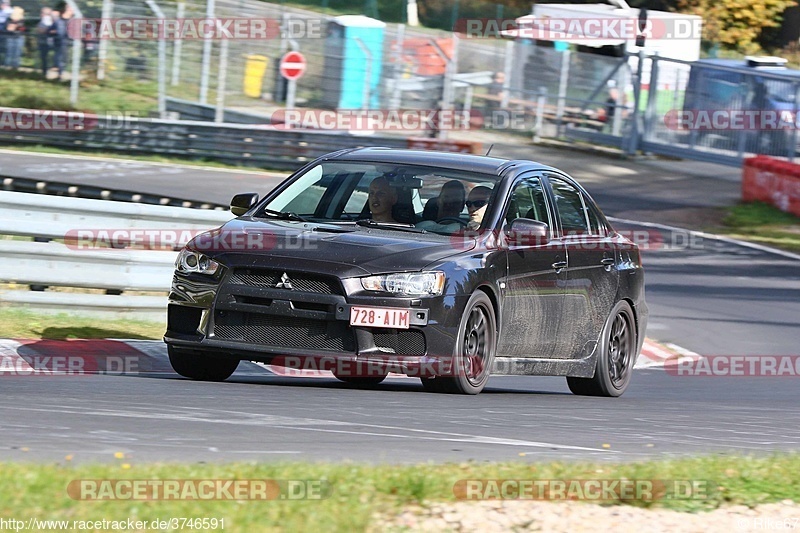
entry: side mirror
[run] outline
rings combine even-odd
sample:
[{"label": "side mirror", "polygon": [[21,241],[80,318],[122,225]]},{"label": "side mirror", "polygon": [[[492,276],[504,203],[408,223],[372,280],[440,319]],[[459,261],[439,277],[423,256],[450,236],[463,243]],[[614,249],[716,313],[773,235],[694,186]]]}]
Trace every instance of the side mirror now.
[{"label": "side mirror", "polygon": [[509,245],[518,246],[538,246],[543,245],[549,242],[550,234],[549,227],[546,223],[526,218],[517,218],[504,228],[506,239]]},{"label": "side mirror", "polygon": [[244,214],[257,204],[259,197],[258,193],[241,193],[243,194],[238,194],[233,197],[230,203],[230,210],[234,215],[239,216]]}]

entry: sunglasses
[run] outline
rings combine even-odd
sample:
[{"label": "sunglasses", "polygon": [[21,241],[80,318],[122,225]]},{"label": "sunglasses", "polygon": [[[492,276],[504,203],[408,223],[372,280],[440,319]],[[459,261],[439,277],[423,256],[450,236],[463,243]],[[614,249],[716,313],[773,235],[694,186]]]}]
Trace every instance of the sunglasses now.
[{"label": "sunglasses", "polygon": [[479,208],[485,206],[488,202],[488,200],[477,200],[473,201],[466,201],[465,204],[467,208]]}]

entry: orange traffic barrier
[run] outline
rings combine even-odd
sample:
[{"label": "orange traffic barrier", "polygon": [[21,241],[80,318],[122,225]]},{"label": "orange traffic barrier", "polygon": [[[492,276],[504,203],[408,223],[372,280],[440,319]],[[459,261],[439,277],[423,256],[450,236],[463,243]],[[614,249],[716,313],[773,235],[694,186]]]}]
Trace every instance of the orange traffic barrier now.
[{"label": "orange traffic barrier", "polygon": [[746,202],[759,201],[771,204],[783,211],[792,213],[800,218],[800,165],[762,155],[745,159],[743,168],[742,191],[742,199]]}]

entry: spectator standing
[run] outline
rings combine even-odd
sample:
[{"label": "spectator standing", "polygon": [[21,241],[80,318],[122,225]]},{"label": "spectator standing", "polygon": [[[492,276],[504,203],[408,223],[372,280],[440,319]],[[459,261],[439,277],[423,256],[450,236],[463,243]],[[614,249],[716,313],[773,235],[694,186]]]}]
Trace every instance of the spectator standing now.
[{"label": "spectator standing", "polygon": [[52,9],[48,7],[41,8],[40,20],[36,27],[37,39],[42,71],[44,78],[47,78],[49,55],[54,46],[54,38],[51,34],[54,22],[52,14]]},{"label": "spectator standing", "polygon": [[6,53],[3,66],[15,69],[19,68],[20,62],[25,40],[24,10],[19,6],[11,8],[13,9],[7,20],[5,26]]},{"label": "spectator standing", "polygon": [[51,31],[53,37],[54,55],[54,60],[55,66],[58,70],[58,79],[61,81],[66,59],[68,42],[67,25],[69,15],[68,11],[69,7],[65,7],[63,12],[56,10],[52,10],[53,20],[53,25]]},{"label": "spectator standing", "polygon": [[7,36],[6,25],[9,18],[13,11],[9,0],[2,0],[0,3],[0,60],[4,59],[6,55],[7,45]]}]

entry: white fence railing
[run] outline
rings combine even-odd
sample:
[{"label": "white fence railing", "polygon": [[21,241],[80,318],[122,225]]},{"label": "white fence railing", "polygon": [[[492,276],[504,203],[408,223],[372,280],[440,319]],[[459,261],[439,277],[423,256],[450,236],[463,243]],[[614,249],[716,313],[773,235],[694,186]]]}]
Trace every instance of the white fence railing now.
[{"label": "white fence railing", "polygon": [[[234,217],[229,212],[149,205],[0,191],[0,234],[7,237],[0,241],[0,282],[19,286],[101,289],[113,294],[82,292],[7,290],[0,293],[0,303],[41,309],[81,313],[114,312],[142,318],[164,318],[166,309],[166,296],[118,294],[123,291],[166,293],[170,288],[173,266],[177,254],[175,250],[151,249],[99,248],[83,244],[106,239],[117,247],[128,237],[135,236],[137,231],[158,236],[173,235],[175,247],[182,246],[190,235],[217,227]],[[22,240],[18,237],[30,237],[42,242]]]}]

